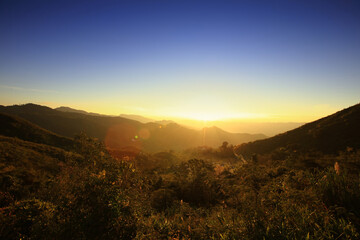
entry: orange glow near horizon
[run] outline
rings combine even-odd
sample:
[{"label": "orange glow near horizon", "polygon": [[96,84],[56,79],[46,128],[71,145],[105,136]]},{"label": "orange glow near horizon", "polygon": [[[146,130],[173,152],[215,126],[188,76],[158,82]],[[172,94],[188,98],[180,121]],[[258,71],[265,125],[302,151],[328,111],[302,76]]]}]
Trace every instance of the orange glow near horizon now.
[{"label": "orange glow near horizon", "polygon": [[208,122],[217,121],[224,121],[240,119],[244,120],[257,119],[262,119],[268,117],[264,114],[260,114],[242,113],[232,113],[234,114],[228,113],[221,113],[201,112],[197,112],[193,113],[188,113],[178,114],[172,117],[179,119],[183,119],[199,121],[204,121]]},{"label": "orange glow near horizon", "polygon": [[[156,103],[152,104],[144,102],[143,107],[136,107],[136,105],[127,106],[121,103],[95,102],[90,102],[74,104],[66,103],[50,103],[39,102],[36,104],[45,105],[54,108],[65,106],[75,109],[95,113],[113,116],[118,116],[121,114],[130,114],[142,116],[156,121],[161,120],[172,120],[182,122],[188,122],[192,121],[203,122],[201,121],[212,122],[220,121],[227,122],[288,122],[310,122],[337,112],[348,106],[339,107],[326,105],[315,105],[311,106],[303,105],[291,106],[290,104],[286,105],[260,106],[252,112],[247,112],[248,108],[240,106],[239,107],[233,106],[231,108],[225,103],[219,103],[215,104],[211,103],[194,103],[193,106],[186,104],[182,105],[178,104],[172,107],[163,106],[166,104]],[[235,110],[243,108],[246,111],[237,111]]]}]

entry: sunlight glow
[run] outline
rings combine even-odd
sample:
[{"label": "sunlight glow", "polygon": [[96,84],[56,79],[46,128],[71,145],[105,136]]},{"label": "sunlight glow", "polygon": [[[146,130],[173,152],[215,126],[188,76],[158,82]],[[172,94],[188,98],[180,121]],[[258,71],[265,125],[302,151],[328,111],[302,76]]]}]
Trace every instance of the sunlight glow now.
[{"label": "sunlight glow", "polygon": [[265,114],[243,113],[220,113],[200,112],[196,112],[194,113],[185,113],[174,116],[174,117],[178,117],[192,120],[205,121],[217,121],[222,120],[241,119],[254,119],[265,118],[268,116]]}]

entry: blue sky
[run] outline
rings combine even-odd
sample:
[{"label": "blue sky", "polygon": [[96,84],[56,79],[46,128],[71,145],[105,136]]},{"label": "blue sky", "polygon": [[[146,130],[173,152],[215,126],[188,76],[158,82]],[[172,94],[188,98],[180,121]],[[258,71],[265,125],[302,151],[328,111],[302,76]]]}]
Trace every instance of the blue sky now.
[{"label": "blue sky", "polygon": [[132,113],[150,116],[180,117],[201,119],[236,118],[254,118],[269,121],[310,121],[359,102],[360,84],[360,4],[356,1],[186,1],[175,0],[148,1],[43,1],[3,0],[0,5],[0,103],[5,105],[32,102],[54,107],[64,105],[89,111],[111,114]]}]

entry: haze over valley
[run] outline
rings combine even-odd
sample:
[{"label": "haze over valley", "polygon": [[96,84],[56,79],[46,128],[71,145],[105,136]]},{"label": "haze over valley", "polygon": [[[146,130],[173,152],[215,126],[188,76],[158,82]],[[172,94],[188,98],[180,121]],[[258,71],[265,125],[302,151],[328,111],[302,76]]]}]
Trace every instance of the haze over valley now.
[{"label": "haze over valley", "polygon": [[[130,114],[121,114],[118,116],[138,121],[142,123],[147,123],[154,122],[158,123],[165,124],[176,122],[182,125],[200,130],[205,127],[212,127],[214,126],[233,133],[249,133],[253,134],[260,133],[264,134],[267,136],[272,136],[295,128],[304,124],[300,122],[263,122],[260,120],[246,119],[242,119],[216,120],[204,120],[173,118],[173,120],[165,120],[160,117],[156,117],[150,118],[138,115]],[[89,113],[82,110],[78,110],[67,107],[62,106],[55,109],[57,110],[67,112],[75,112],[87,114],[92,115],[101,115],[96,113]]]}]

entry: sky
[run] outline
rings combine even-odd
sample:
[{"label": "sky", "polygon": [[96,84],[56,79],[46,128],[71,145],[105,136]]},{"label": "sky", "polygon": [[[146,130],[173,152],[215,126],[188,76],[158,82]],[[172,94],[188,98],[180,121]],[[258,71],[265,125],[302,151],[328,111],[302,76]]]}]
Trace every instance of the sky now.
[{"label": "sky", "polygon": [[87,111],[115,115],[124,113],[163,118],[186,118],[202,120],[237,119],[248,119],[254,121],[289,122],[306,122],[315,120],[360,102],[360,2],[355,0],[273,1],[229,1],[143,0],[114,1],[20,0],[0,0],[0,105],[35,103],[53,107],[66,106]]}]

